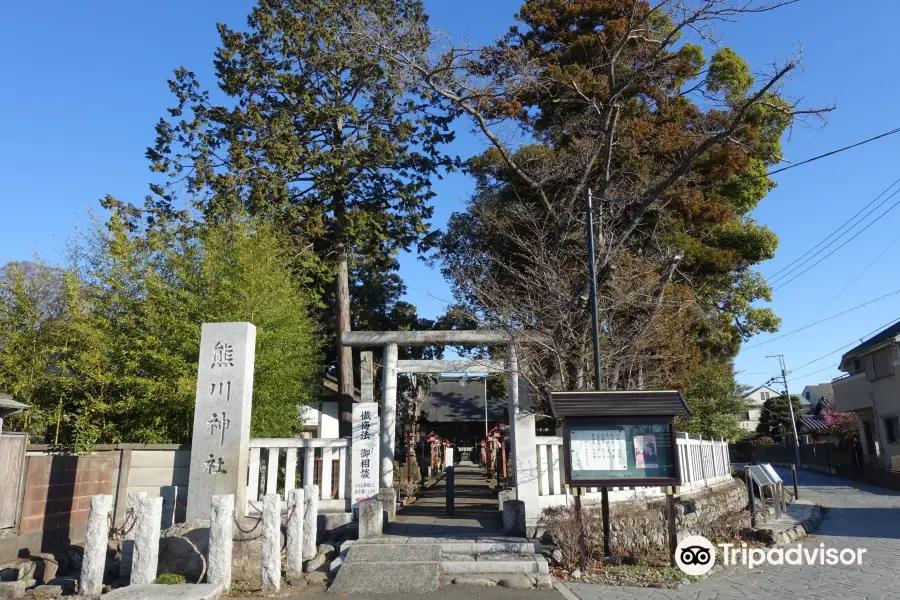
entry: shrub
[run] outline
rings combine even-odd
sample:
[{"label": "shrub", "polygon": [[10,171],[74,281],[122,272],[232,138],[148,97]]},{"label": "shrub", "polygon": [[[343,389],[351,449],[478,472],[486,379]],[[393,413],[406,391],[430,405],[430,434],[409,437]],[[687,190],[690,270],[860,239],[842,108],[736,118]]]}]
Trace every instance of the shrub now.
[{"label": "shrub", "polygon": [[156,579],[154,583],[158,584],[173,585],[178,585],[185,584],[186,580],[185,576],[179,574],[169,573],[164,573],[159,575]]}]

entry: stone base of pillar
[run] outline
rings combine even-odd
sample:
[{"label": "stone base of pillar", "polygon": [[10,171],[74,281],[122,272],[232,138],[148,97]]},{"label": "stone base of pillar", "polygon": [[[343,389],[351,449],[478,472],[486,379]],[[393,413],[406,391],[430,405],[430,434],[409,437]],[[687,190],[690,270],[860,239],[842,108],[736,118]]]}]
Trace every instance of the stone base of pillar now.
[{"label": "stone base of pillar", "polygon": [[373,498],[359,503],[359,539],[365,539],[379,537],[383,534],[383,512],[384,508],[383,504],[380,500]]},{"label": "stone base of pillar", "polygon": [[395,488],[381,488],[378,494],[375,496],[382,504],[385,515],[384,520],[388,523],[394,522],[396,519],[397,507],[397,493]]},{"label": "stone base of pillar", "polygon": [[508,500],[504,502],[503,511],[503,530],[504,534],[520,537],[525,537],[526,533],[526,526],[525,503],[518,500]]}]

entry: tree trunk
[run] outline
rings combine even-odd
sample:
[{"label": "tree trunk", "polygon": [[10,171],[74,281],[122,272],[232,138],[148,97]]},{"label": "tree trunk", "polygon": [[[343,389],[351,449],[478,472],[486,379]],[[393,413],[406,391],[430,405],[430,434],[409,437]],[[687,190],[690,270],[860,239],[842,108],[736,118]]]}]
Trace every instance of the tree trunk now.
[{"label": "tree trunk", "polygon": [[344,437],[352,436],[352,411],[354,391],[354,375],[352,347],[341,345],[340,340],[341,332],[351,331],[349,280],[348,262],[345,254],[342,254],[338,267],[336,282],[337,318],[338,369],[339,391],[339,436]]}]

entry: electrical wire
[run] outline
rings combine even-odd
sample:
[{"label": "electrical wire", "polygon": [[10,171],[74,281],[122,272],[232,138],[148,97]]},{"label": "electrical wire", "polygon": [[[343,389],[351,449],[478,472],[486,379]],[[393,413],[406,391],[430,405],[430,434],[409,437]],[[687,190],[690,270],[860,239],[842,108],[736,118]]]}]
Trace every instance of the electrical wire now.
[{"label": "electrical wire", "polygon": [[[846,221],[839,226],[821,241],[814,245],[803,254],[790,263],[774,273],[767,277],[771,283],[780,277],[778,276],[811,253],[834,236],[855,219],[873,204],[892,189],[898,183],[900,183],[900,177],[895,181],[871,201]],[[852,229],[857,223],[848,228]]]},{"label": "electrical wire", "polygon": [[[746,347],[741,349],[746,350],[755,348],[797,333],[834,319],[884,299],[900,293],[900,288],[884,295],[832,315],[818,321],[813,322],[791,331]],[[900,239],[899,235],[897,239]]]},{"label": "electrical wire", "polygon": [[864,275],[866,271],[870,268],[898,241],[900,241],[900,235],[898,235],[869,263],[847,284],[812,317],[815,318],[836,300],[852,285]]},{"label": "electrical wire", "polygon": [[[853,235],[840,245],[811,265],[789,279],[783,281],[772,289],[776,290],[792,282],[806,273],[842,248],[885,216],[900,204],[900,200],[898,200],[872,221]],[[900,187],[885,199],[888,200],[900,192]]]},{"label": "electrical wire", "polygon": [[900,132],[900,127],[898,127],[869,138],[804,160],[760,175],[741,178],[727,182],[694,187],[678,192],[666,193],[651,197],[644,196],[622,197],[609,196],[605,200],[649,200],[677,196],[684,193],[698,191],[705,191],[727,186],[734,185],[766,178],[822,159],[866,144]]},{"label": "electrical wire", "polygon": [[[797,370],[824,359],[848,347],[859,345],[861,342],[854,340],[854,341],[841,347],[827,353],[821,356],[795,368],[789,372],[792,373]],[[896,318],[861,337],[864,339],[886,328],[900,322],[900,318]]]}]

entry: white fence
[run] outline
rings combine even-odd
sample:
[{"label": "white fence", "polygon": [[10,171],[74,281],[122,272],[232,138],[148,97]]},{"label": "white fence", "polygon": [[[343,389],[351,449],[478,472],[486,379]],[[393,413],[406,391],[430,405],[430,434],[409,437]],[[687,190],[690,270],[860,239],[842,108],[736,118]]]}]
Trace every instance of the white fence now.
[{"label": "white fence", "polygon": [[[251,438],[247,494],[246,515],[260,514],[262,505],[262,495],[279,493],[283,500],[289,490],[311,484],[318,484],[320,489],[319,509],[323,512],[349,512],[349,459],[350,439]],[[264,469],[265,480],[261,482],[261,473]]]},{"label": "white fence", "polygon": [[[688,492],[731,481],[731,468],[728,451],[728,443],[724,440],[717,441],[688,438],[686,434],[678,434],[676,441],[678,458],[681,474],[681,492]],[[541,509],[553,506],[566,505],[573,499],[564,483],[564,472],[560,460],[563,450],[563,439],[558,436],[537,437],[537,443],[539,505]],[[657,487],[609,487],[610,502],[623,501],[638,498],[665,497],[664,489]],[[586,500],[599,500],[601,495],[597,487],[586,488]]]}]

